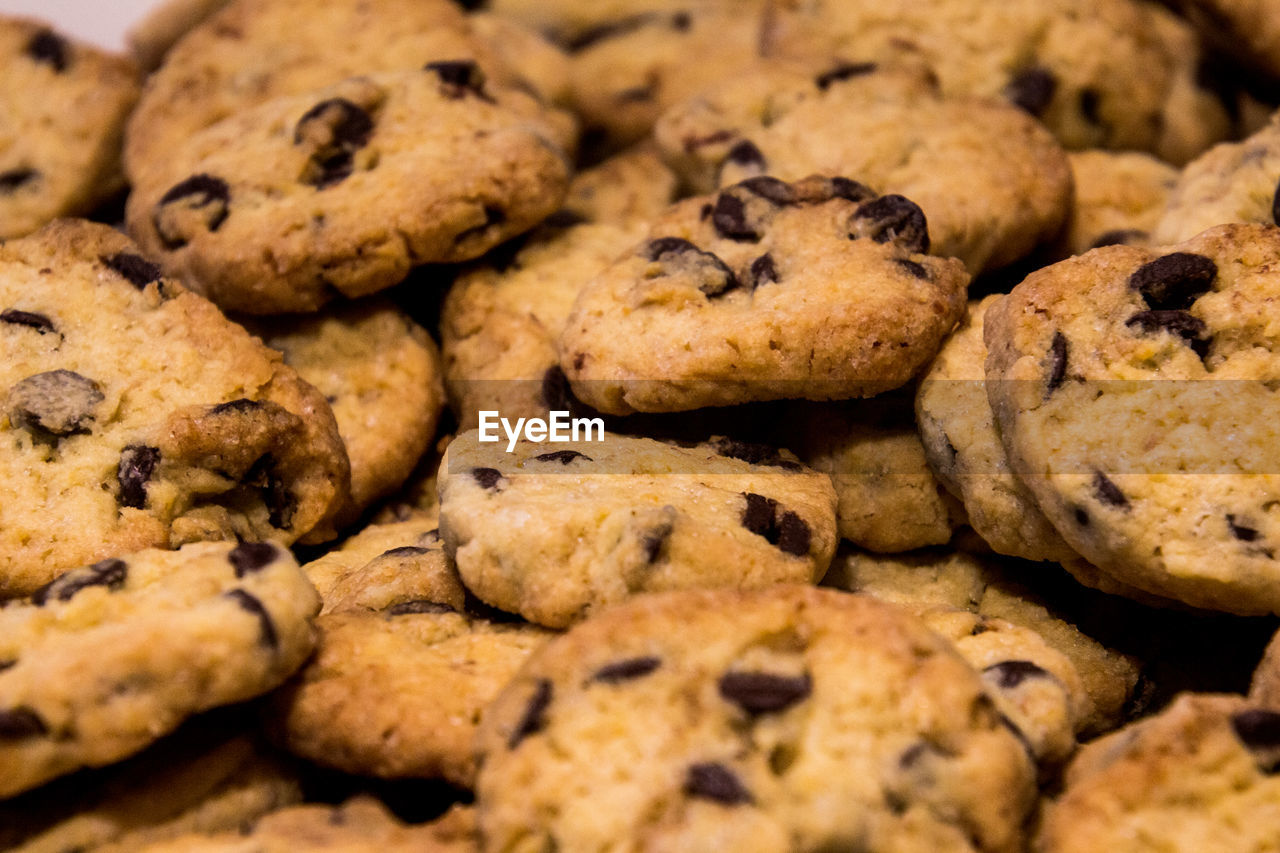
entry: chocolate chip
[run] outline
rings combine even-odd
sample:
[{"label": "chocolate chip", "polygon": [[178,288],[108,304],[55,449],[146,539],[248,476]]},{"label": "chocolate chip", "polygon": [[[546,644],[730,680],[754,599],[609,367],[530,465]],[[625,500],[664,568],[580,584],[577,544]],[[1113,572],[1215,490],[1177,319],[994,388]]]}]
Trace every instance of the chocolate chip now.
[{"label": "chocolate chip", "polygon": [[485,467],[474,467],[470,472],[474,480],[483,488],[492,490],[496,490],[499,482],[503,477],[502,473],[497,469]]},{"label": "chocolate chip", "polygon": [[1273,224],[1280,225],[1280,182],[1278,182],[1273,196],[1271,208],[1271,213]]},{"label": "chocolate chip", "polygon": [[210,415],[218,415],[228,413],[242,413],[255,411],[261,409],[263,404],[259,401],[246,398],[239,398],[215,405],[210,411]]},{"label": "chocolate chip", "polygon": [[[702,251],[686,239],[674,237],[664,237],[648,241],[640,250],[641,255],[652,261],[698,271],[705,280],[698,289],[709,297],[715,297],[737,288],[741,284],[733,272],[721,259],[712,253]],[[575,368],[580,369],[576,362]]]},{"label": "chocolate chip", "polygon": [[660,261],[667,255],[676,255],[691,252],[700,252],[697,246],[691,242],[682,238],[674,237],[662,237],[650,241],[644,245],[641,254],[651,261]]},{"label": "chocolate chip", "polygon": [[1088,526],[1090,523],[1090,519],[1085,509],[1078,506],[1074,508],[1073,515],[1076,524],[1080,526]]},{"label": "chocolate chip", "polygon": [[1250,709],[1231,715],[1231,726],[1237,738],[1250,750],[1280,750],[1280,713],[1262,709]]},{"label": "chocolate chip", "polygon": [[541,398],[550,410],[572,410],[570,401],[572,397],[567,377],[559,364],[547,369],[544,373],[541,385]]},{"label": "chocolate chip", "polygon": [[413,546],[401,546],[396,548],[388,549],[378,556],[382,558],[400,559],[418,557],[431,553],[431,549],[423,547]]},{"label": "chocolate chip", "polygon": [[773,176],[758,176],[742,180],[728,189],[742,188],[757,196],[780,206],[790,205],[796,202],[796,195],[792,185]]},{"label": "chocolate chip", "polygon": [[1229,513],[1226,518],[1229,528],[1233,536],[1237,539],[1246,542],[1255,542],[1259,537],[1260,533],[1258,529],[1239,522],[1237,516]]},{"label": "chocolate chip", "polygon": [[1149,237],[1148,232],[1136,229],[1117,229],[1103,232],[1091,243],[1090,248],[1098,248],[1113,245],[1121,245],[1141,243]]},{"label": "chocolate chip", "polygon": [[113,591],[123,586],[127,579],[128,570],[126,564],[120,559],[108,558],[83,569],[74,570],[64,574],[32,593],[31,600],[34,605],[43,606],[50,601],[67,601],[83,589],[95,586],[104,586]]},{"label": "chocolate chip", "polygon": [[32,375],[15,384],[9,391],[10,420],[14,426],[25,428],[41,441],[51,441],[74,434],[89,433],[89,424],[95,419],[95,409],[105,399],[97,383],[73,371],[60,369]]},{"label": "chocolate chip", "polygon": [[6,659],[4,660],[0,660],[0,673],[15,666],[19,662],[15,659]]},{"label": "chocolate chip", "polygon": [[758,242],[761,238],[761,233],[748,222],[746,206],[742,199],[732,194],[721,193],[714,204],[712,216],[713,225],[720,236],[739,242]]},{"label": "chocolate chip", "polygon": [[22,706],[18,706],[10,709],[0,709],[0,741],[12,741],[44,736],[48,734],[48,727],[38,714],[32,709]]},{"label": "chocolate chip", "polygon": [[733,772],[721,763],[696,763],[689,767],[683,788],[684,792],[688,796],[711,800],[724,805],[733,806],[753,803],[755,799]]},{"label": "chocolate chip", "polygon": [[121,507],[143,509],[146,502],[146,486],[162,456],[158,448],[139,445],[131,445],[125,447],[121,455],[117,473],[117,482],[119,486],[117,501]]},{"label": "chocolate chip", "polygon": [[441,81],[441,92],[447,98],[457,100],[469,94],[479,97],[484,100],[492,102],[492,98],[484,91],[484,75],[477,64],[470,60],[432,62],[424,66],[424,70],[436,73]]},{"label": "chocolate chip", "polygon": [[1199,296],[1209,291],[1217,274],[1217,266],[1210,258],[1193,253],[1177,252],[1162,256],[1138,268],[1128,279],[1128,286],[1141,294],[1153,310],[1184,310],[1189,308]]},{"label": "chocolate chip", "polygon": [[646,531],[641,538],[641,546],[645,554],[647,564],[651,565],[657,562],[661,555],[662,550],[674,528],[673,522],[665,522]]},{"label": "chocolate chip", "polygon": [[1094,471],[1093,488],[1099,500],[1105,504],[1119,508],[1129,508],[1129,500],[1112,480],[1099,471]]},{"label": "chocolate chip", "polygon": [[834,83],[869,74],[875,71],[878,66],[873,62],[863,62],[859,63],[850,63],[842,64],[817,76],[815,82],[818,89],[825,91]]},{"label": "chocolate chip", "polygon": [[383,610],[388,616],[395,616],[421,614],[441,614],[458,612],[448,604],[422,599],[417,599],[401,602],[393,605]]},{"label": "chocolate chip", "polygon": [[1029,678],[1039,678],[1052,677],[1050,673],[1033,662],[1022,660],[1009,660],[989,666],[982,671],[994,675],[998,686],[1003,689],[1010,689],[1018,687],[1022,682]]},{"label": "chocolate chip", "polygon": [[1203,359],[1208,353],[1210,344],[1205,323],[1183,310],[1150,310],[1136,313],[1126,321],[1126,326],[1148,334],[1163,330],[1184,340]]},{"label": "chocolate chip", "polygon": [[798,470],[802,467],[800,464],[784,458],[777,448],[764,443],[748,442],[725,437],[712,439],[710,445],[719,455],[744,461],[754,465],[764,465],[784,468],[790,470]]},{"label": "chocolate chip", "polygon": [[176,211],[168,210],[182,201],[184,210],[198,211],[200,215],[197,220],[202,227],[211,232],[217,231],[229,215],[230,188],[224,180],[209,174],[202,173],[190,177],[171,187],[161,198],[153,215],[153,224],[165,248],[171,250],[187,245],[191,236],[182,221],[175,222]]},{"label": "chocolate chip", "polygon": [[686,12],[677,12],[672,15],[671,20],[671,27],[677,31],[682,32],[687,32],[692,26],[692,16]]},{"label": "chocolate chip", "polygon": [[927,281],[929,277],[927,269],[921,264],[908,258],[893,258],[894,262],[912,276]]},{"label": "chocolate chip", "polygon": [[589,462],[594,460],[590,457],[577,451],[569,450],[562,450],[541,454],[534,457],[535,461],[550,462],[559,462],[563,465],[567,465],[574,460],[580,458]]},{"label": "chocolate chip", "polygon": [[1080,93],[1079,98],[1080,112],[1087,121],[1099,127],[1102,123],[1100,115],[1101,95],[1098,90],[1091,88],[1085,88]]},{"label": "chocolate chip", "polygon": [[1057,77],[1049,70],[1039,66],[1029,66],[1016,72],[1003,90],[1004,98],[1033,116],[1040,116],[1050,104],[1057,89]]},{"label": "chocolate chip", "polygon": [[257,572],[269,565],[279,556],[279,552],[275,546],[269,543],[253,542],[243,542],[236,546],[228,555],[228,559],[234,567],[236,577],[241,578],[248,574]]},{"label": "chocolate chip", "polygon": [[159,280],[162,276],[162,271],[160,267],[137,254],[126,252],[121,252],[113,255],[99,257],[106,266],[126,279],[140,290],[150,284]]},{"label": "chocolate chip", "polygon": [[373,118],[363,109],[345,98],[335,98],[322,101],[311,108],[299,119],[295,127],[293,140],[295,145],[307,145],[313,150],[299,179],[301,183],[321,189],[337,184],[352,174],[354,167],[354,153],[367,145],[374,126]]},{"label": "chocolate chip", "polygon": [[55,325],[49,318],[41,314],[13,309],[7,309],[0,313],[0,322],[23,326],[37,330],[41,334],[57,332]]},{"label": "chocolate chip", "polygon": [[25,49],[26,54],[35,61],[47,64],[58,73],[64,72],[70,63],[68,57],[70,46],[67,41],[52,31],[46,29],[35,34],[28,43]]},{"label": "chocolate chip", "polygon": [[41,172],[29,167],[18,167],[0,173],[0,194],[9,194],[33,181],[39,177]]},{"label": "chocolate chip", "polygon": [[[242,478],[244,484],[257,489],[268,511],[268,522],[277,529],[286,529],[290,527],[297,507],[297,499],[288,489],[276,470],[276,463],[272,454],[266,453],[257,459]],[[227,406],[237,403],[239,401],[231,401]]]},{"label": "chocolate chip", "polygon": [[543,730],[547,724],[545,713],[552,700],[553,694],[552,683],[546,679],[539,679],[521,718],[512,732],[508,739],[508,748],[513,750],[526,738]]},{"label": "chocolate chip", "polygon": [[225,593],[225,597],[231,598],[244,610],[256,616],[259,620],[261,633],[261,643],[273,649],[278,648],[279,642],[277,633],[270,615],[259,599],[243,589],[233,589]]},{"label": "chocolate chip", "polygon": [[878,243],[895,243],[911,253],[924,253],[928,251],[930,242],[925,214],[915,203],[900,195],[891,194],[863,203],[855,212],[854,219],[859,232]]},{"label": "chocolate chip", "polygon": [[1046,384],[1046,397],[1062,385],[1066,375],[1068,360],[1068,343],[1066,337],[1059,331],[1055,331],[1051,344],[1049,354],[1049,366]]},{"label": "chocolate chip", "polygon": [[602,41],[618,37],[634,31],[654,21],[655,17],[654,13],[645,13],[619,19],[585,29],[566,42],[566,49],[571,53],[580,52]]},{"label": "chocolate chip", "polygon": [[741,520],[742,525],[751,532],[767,538],[774,530],[777,501],[754,493],[744,493],[746,504]]},{"label": "chocolate chip", "polygon": [[753,715],[781,711],[808,697],[812,690],[812,679],[807,673],[801,676],[786,676],[763,672],[728,672],[718,680],[718,691],[723,698]]},{"label": "chocolate chip", "polygon": [[767,169],[767,161],[760,149],[750,140],[742,139],[729,149],[726,159],[736,165],[747,167],[755,167],[762,170]]},{"label": "chocolate chip", "polygon": [[653,656],[645,656],[620,661],[604,666],[595,672],[590,678],[590,682],[613,684],[632,680],[646,676],[657,670],[661,664],[661,659]]},{"label": "chocolate chip", "polygon": [[749,268],[746,284],[748,288],[754,289],[762,285],[778,281],[778,273],[771,254],[765,253],[753,261]]},{"label": "chocolate chip", "polygon": [[785,511],[779,522],[776,546],[785,553],[797,556],[806,556],[810,549],[812,537],[810,526],[799,515],[791,511]]}]

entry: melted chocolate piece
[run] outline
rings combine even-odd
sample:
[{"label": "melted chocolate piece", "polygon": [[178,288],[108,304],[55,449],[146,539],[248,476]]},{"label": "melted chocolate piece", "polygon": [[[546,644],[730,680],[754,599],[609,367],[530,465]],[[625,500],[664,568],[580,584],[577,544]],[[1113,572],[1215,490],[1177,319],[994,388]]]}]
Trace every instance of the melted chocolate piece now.
[{"label": "melted chocolate piece", "polygon": [[1124,509],[1129,507],[1129,500],[1114,482],[1099,471],[1095,471],[1093,482],[1094,491],[1101,502],[1110,506]]},{"label": "melted chocolate piece", "polygon": [[272,563],[279,555],[278,549],[270,543],[250,542],[244,542],[236,546],[228,555],[229,562],[233,565],[236,578],[242,578],[248,574],[255,573]]},{"label": "melted chocolate piece", "polygon": [[456,100],[465,97],[469,94],[490,102],[494,101],[484,90],[484,75],[477,64],[470,60],[431,62],[424,66],[424,70],[436,73],[440,77],[443,94],[448,98]]},{"label": "melted chocolate piece", "polygon": [[0,709],[0,741],[12,741],[44,736],[48,734],[48,726],[34,710],[24,706],[19,706],[8,709]]},{"label": "melted chocolate piece", "polygon": [[158,265],[137,254],[126,252],[121,252],[108,256],[103,256],[99,259],[109,268],[123,277],[140,290],[152,283],[160,280],[162,276],[162,270]]},{"label": "melted chocolate piece", "polygon": [[307,111],[296,123],[293,140],[295,145],[311,145],[314,149],[300,179],[302,183],[321,189],[337,184],[352,174],[354,167],[354,153],[367,145],[375,124],[369,113],[347,99],[334,98],[320,102]]},{"label": "melted chocolate piece", "polygon": [[1182,339],[1203,359],[1208,355],[1210,344],[1207,327],[1205,323],[1184,310],[1150,310],[1136,313],[1126,321],[1126,326],[1148,334],[1164,330]]},{"label": "melted chocolate piece", "polygon": [[864,203],[855,211],[854,218],[876,243],[895,243],[911,253],[921,254],[928,252],[930,241],[925,214],[915,203],[900,195],[890,194]]},{"label": "melted chocolate piece", "polygon": [[1138,268],[1128,279],[1128,286],[1140,292],[1150,307],[1157,311],[1188,309],[1199,296],[1209,291],[1217,274],[1217,266],[1210,258],[1193,253],[1175,252],[1158,258]]},{"label": "melted chocolate piece", "polygon": [[674,523],[666,522],[644,532],[641,538],[641,546],[644,552],[647,564],[651,565],[657,562],[661,556],[662,551],[674,528]]},{"label": "melted chocolate piece", "polygon": [[73,371],[60,369],[32,375],[15,384],[9,391],[10,419],[14,426],[27,429],[37,440],[51,442],[70,435],[89,433],[89,424],[94,420],[96,407],[105,399],[97,383]]},{"label": "melted chocolate piece", "polygon": [[749,268],[747,279],[747,287],[753,290],[761,285],[778,282],[778,273],[772,255],[766,252],[752,262]]},{"label": "melted chocolate piece", "polygon": [[485,467],[477,467],[472,469],[470,473],[475,481],[483,488],[491,490],[496,490],[499,482],[503,476],[501,472],[496,469]]},{"label": "melted chocolate piece", "polygon": [[1039,66],[1030,66],[1016,72],[1004,89],[1003,94],[1006,99],[1033,116],[1040,116],[1050,104],[1057,89],[1057,77],[1049,70]]},{"label": "melted chocolate piece", "polygon": [[754,465],[763,465],[783,468],[789,470],[799,470],[803,467],[799,463],[783,458],[778,449],[767,444],[743,441],[723,437],[712,440],[710,444],[719,455],[744,461]]},{"label": "melted chocolate piece", "polygon": [[634,680],[651,674],[661,666],[661,659],[653,656],[645,656],[619,661],[605,666],[597,670],[588,681],[609,684],[614,684]]},{"label": "melted chocolate piece", "polygon": [[171,187],[161,198],[153,215],[153,224],[165,248],[173,251],[187,244],[189,237],[174,230],[164,222],[164,208],[182,202],[192,209],[203,213],[203,225],[209,232],[216,232],[229,215],[230,189],[225,181],[213,175],[201,173],[190,177]]},{"label": "melted chocolate piece", "polygon": [[686,795],[709,800],[728,806],[748,804],[754,802],[754,798],[734,773],[721,763],[708,762],[695,764],[688,768],[683,789]]},{"label": "melted chocolate piece", "polygon": [[815,78],[815,84],[819,90],[826,91],[834,83],[873,73],[879,67],[873,62],[862,62],[860,63],[847,63],[839,65],[832,69],[822,73]]},{"label": "melted chocolate piece", "polygon": [[0,173],[0,194],[10,194],[16,190],[36,180],[41,174],[38,170],[28,167],[17,167]]},{"label": "melted chocolate piece", "polygon": [[767,169],[767,161],[760,149],[751,140],[743,139],[738,142],[729,149],[726,160],[740,166],[754,166],[762,170]]},{"label": "melted chocolate piece", "polygon": [[1227,514],[1226,519],[1229,528],[1233,536],[1240,541],[1249,542],[1255,542],[1259,537],[1260,533],[1258,529],[1241,523],[1235,515],[1231,514]]},{"label": "melted chocolate piece", "polygon": [[535,461],[550,462],[558,462],[566,466],[571,462],[579,458],[589,462],[594,460],[590,457],[577,451],[569,450],[562,450],[541,454],[534,457]]},{"label": "melted chocolate piece", "polygon": [[1010,689],[1015,688],[1029,678],[1052,678],[1051,674],[1047,671],[1033,662],[1022,660],[1009,660],[989,666],[982,672],[993,674],[999,687],[1003,689]]},{"label": "melted chocolate piece", "polygon": [[42,314],[14,309],[7,309],[0,313],[0,322],[23,326],[34,329],[41,334],[52,333],[57,333],[57,329],[51,320]]},{"label": "melted chocolate piece", "polygon": [[70,46],[67,41],[52,31],[45,29],[34,35],[25,48],[26,55],[35,61],[49,65],[57,73],[64,73],[69,65],[69,58]]},{"label": "melted chocolate piece", "polygon": [[534,693],[530,699],[521,718],[512,732],[508,739],[508,748],[513,750],[526,738],[543,730],[547,724],[545,713],[552,700],[553,694],[552,683],[546,679],[540,679],[537,683]]},{"label": "melted chocolate piece", "polygon": [[31,600],[34,605],[43,606],[51,600],[62,602],[69,600],[84,589],[95,586],[103,586],[113,591],[123,586],[127,579],[128,567],[121,559],[108,558],[83,569],[74,570],[64,574],[32,593]]},{"label": "melted chocolate piece", "polygon": [[117,502],[122,507],[143,509],[146,502],[146,486],[160,460],[160,452],[158,448],[139,445],[129,445],[122,452],[117,473],[117,481],[119,488]]},{"label": "melted chocolate piece", "polygon": [[259,599],[243,589],[233,589],[225,593],[225,597],[232,599],[244,610],[258,617],[261,632],[260,637],[262,644],[274,649],[279,647],[279,638],[270,615]]},{"label": "melted chocolate piece", "polygon": [[807,673],[801,676],[785,676],[762,672],[728,672],[718,680],[718,690],[721,696],[751,715],[777,712],[785,709],[808,697],[812,691],[812,679]]},{"label": "melted chocolate piece", "polygon": [[1051,343],[1049,355],[1050,359],[1046,388],[1046,397],[1061,386],[1066,376],[1068,357],[1068,343],[1066,337],[1059,331],[1055,331]]}]

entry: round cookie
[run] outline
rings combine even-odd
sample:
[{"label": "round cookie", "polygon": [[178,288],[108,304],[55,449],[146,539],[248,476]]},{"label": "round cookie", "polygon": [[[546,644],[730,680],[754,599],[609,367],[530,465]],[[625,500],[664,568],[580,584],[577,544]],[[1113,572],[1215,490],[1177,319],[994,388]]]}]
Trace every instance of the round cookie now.
[{"label": "round cookie", "polygon": [[1100,248],[1033,273],[986,313],[987,391],[1010,462],[1044,513],[1070,546],[1105,573],[1139,589],[1196,606],[1244,614],[1280,611],[1274,548],[1276,495],[1280,494],[1274,425],[1278,420],[1270,384],[1277,376],[1274,295],[1280,251],[1280,229],[1257,224],[1215,227],[1186,242],[1151,251],[1122,245]]},{"label": "round cookie", "polygon": [[1136,722],[1083,748],[1067,771],[1065,790],[1045,807],[1035,849],[1048,853],[1167,850],[1172,852],[1261,851],[1273,847],[1279,820],[1275,804],[1280,792],[1280,780],[1275,773],[1280,714],[1258,707],[1237,696],[1210,694],[1184,694],[1158,715]]},{"label": "round cookie", "polygon": [[[144,92],[127,126],[123,163],[131,182],[137,182],[150,167],[163,164],[171,152],[199,130],[269,100],[316,91],[353,76],[418,69],[434,61],[475,61],[489,79],[502,86],[527,86],[527,81],[505,64],[452,0],[233,0],[189,33],[167,55],[163,66],[148,78]],[[567,124],[559,128],[561,142],[571,144],[573,132]]]},{"label": "round cookie", "polygon": [[258,314],[314,310],[336,296],[358,297],[398,284],[415,264],[466,261],[538,223],[557,208],[566,190],[569,169],[547,110],[526,93],[486,85],[475,63],[450,61],[417,70],[350,79],[332,87],[263,103],[193,134],[137,179],[125,211],[130,232],[163,267],[224,308]]},{"label": "round cookie", "polygon": [[0,797],[10,796],[80,767],[105,765],[137,752],[199,711],[252,698],[274,688],[303,663],[314,645],[312,618],[320,608],[318,596],[287,550],[266,543],[194,543],[175,551],[148,550],[105,560],[61,575],[23,601],[0,610],[0,744]]},{"label": "round cookie", "polygon": [[785,430],[798,436],[791,444],[806,464],[829,475],[837,493],[837,529],[841,538],[876,552],[897,552],[950,542],[954,530],[965,522],[963,507],[940,486],[928,467],[912,417],[910,399],[893,393],[851,403],[798,405],[787,412]]},{"label": "round cookie", "polygon": [[0,598],[30,592],[60,571],[123,552],[210,539],[320,541],[332,537],[331,518],[347,498],[348,462],[331,412],[323,397],[269,350],[207,302],[161,274],[125,236],[105,226],[67,219],[0,247],[0,433],[4,437],[0,468],[7,492],[0,504]]},{"label": "round cookie", "polygon": [[1240,142],[1221,143],[1185,166],[1171,191],[1151,235],[1158,244],[1169,244],[1188,239],[1213,226],[1235,222],[1275,224],[1280,213],[1280,116],[1274,116],[1266,126]]},{"label": "round cookie", "polygon": [[127,59],[63,37],[38,20],[0,16],[0,57],[5,71],[0,86],[0,113],[4,118],[0,133],[0,240],[26,235],[58,217],[84,215],[123,188],[120,156],[124,124],[140,93],[138,69]]},{"label": "round cookie", "polygon": [[643,592],[706,587],[756,588],[782,583],[816,582],[826,570],[835,546],[835,496],[828,478],[780,455],[749,461],[725,455],[713,445],[681,447],[643,438],[604,434],[594,439],[545,444],[522,439],[509,450],[501,442],[481,443],[477,430],[461,434],[450,444],[440,468],[440,531],[466,587],[486,603],[548,627],[562,628],[601,608]]},{"label": "round cookie", "polygon": [[[1178,164],[1225,137],[1230,127],[1221,104],[1194,83],[1199,47],[1187,25],[1152,4],[1123,0],[1011,0],[994,5],[983,0],[896,0],[876,4],[823,0],[779,0],[766,37],[766,54],[804,57],[833,54],[849,62],[890,61],[906,56],[934,68],[944,93],[1002,97],[1038,118],[1069,149],[1100,148],[1147,151]],[[1197,118],[1170,135],[1165,132],[1171,99],[1194,109]]]},{"label": "round cookie", "polygon": [[665,157],[690,184],[704,191],[763,174],[789,181],[816,174],[851,176],[881,194],[902,194],[918,204],[927,218],[934,254],[959,257],[973,274],[1013,262],[1059,231],[1070,197],[1071,176],[1065,153],[1044,127],[1021,110],[994,99],[941,95],[930,72],[865,63],[810,62],[766,62],[727,78],[665,112],[654,131]]},{"label": "round cookie", "polygon": [[375,299],[340,305],[316,315],[275,318],[270,322],[248,323],[248,328],[285,356],[285,362],[326,397],[332,409],[351,464],[351,498],[340,517],[349,522],[378,499],[397,489],[405,480],[434,437],[445,400],[439,351],[425,330],[387,300]]},{"label": "round cookie", "polygon": [[987,398],[984,367],[987,352],[983,340],[983,325],[988,309],[1002,297],[995,294],[970,305],[962,323],[947,340],[919,384],[916,397],[916,422],[929,466],[949,492],[963,503],[970,527],[997,553],[1037,560],[1067,561],[1078,557],[1039,510],[1033,497],[1011,469]]},{"label": "round cookie", "polygon": [[581,170],[573,176],[562,209],[570,218],[578,217],[588,222],[613,224],[621,226],[645,222],[659,217],[678,197],[678,178],[664,163],[655,144],[645,141],[616,154],[589,168]]},{"label": "round cookie", "polygon": [[791,184],[767,177],[749,179],[712,195],[678,202],[650,228],[648,240],[614,262],[581,290],[559,342],[561,365],[578,399],[602,412],[675,411],[761,400],[800,398],[822,400],[867,396],[903,385],[932,355],[961,314],[968,277],[958,259],[930,257],[927,223],[919,206],[898,195],[878,196],[855,180],[814,176]]},{"label": "round cookie", "polygon": [[1003,723],[978,675],[940,638],[904,612],[866,597],[788,585],[760,591],[688,591],[641,597],[590,619],[543,646],[487,712],[477,742],[483,760],[476,790],[480,834],[492,848],[812,850],[826,849],[1014,851],[1022,848],[1021,824],[1034,798],[1034,769],[1017,736]]},{"label": "round cookie", "polygon": [[1057,245],[1060,257],[1080,254],[1092,248],[1119,243],[1140,244],[1149,241],[1179,175],[1177,168],[1144,153],[1088,150],[1068,154],[1074,180],[1074,199],[1064,228]]}]

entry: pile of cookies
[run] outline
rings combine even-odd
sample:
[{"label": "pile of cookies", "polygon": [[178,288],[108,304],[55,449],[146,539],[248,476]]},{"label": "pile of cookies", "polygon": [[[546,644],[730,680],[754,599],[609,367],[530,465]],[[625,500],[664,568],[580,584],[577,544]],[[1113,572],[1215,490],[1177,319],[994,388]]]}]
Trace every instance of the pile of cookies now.
[{"label": "pile of cookies", "polygon": [[0,848],[24,851],[503,850],[1034,851],[1273,850],[1280,784],[1280,404],[1280,4],[1218,0],[881,0],[169,0],[134,30],[127,58],[70,40],[39,20],[0,19],[0,587]]}]

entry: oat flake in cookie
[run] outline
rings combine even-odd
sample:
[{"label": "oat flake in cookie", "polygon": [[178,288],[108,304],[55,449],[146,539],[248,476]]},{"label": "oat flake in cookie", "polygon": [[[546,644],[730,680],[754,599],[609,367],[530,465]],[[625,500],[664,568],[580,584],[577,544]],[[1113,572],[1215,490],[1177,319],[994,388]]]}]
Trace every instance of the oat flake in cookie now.
[{"label": "oat flake in cookie", "polygon": [[814,176],[792,183],[760,175],[706,196],[681,201],[655,222],[647,238],[583,287],[559,342],[561,365],[578,399],[602,412],[675,411],[771,399],[838,399],[876,394],[903,385],[932,355],[963,312],[968,276],[960,260],[931,256],[927,218],[915,203],[899,195],[877,195],[861,183],[847,178]]},{"label": "oat flake in cookie", "polygon": [[319,609],[319,597],[286,549],[267,543],[195,543],[175,551],[147,550],[111,558],[62,574],[24,600],[0,610],[0,797],[14,794],[81,767],[106,765],[136,752],[173,729],[193,713],[251,698],[274,688],[301,664],[313,647],[311,620]]},{"label": "oat flake in cookie", "polygon": [[212,539],[318,541],[332,535],[328,521],[347,496],[348,462],[328,403],[273,352],[223,317],[216,307],[167,278],[126,237],[105,226],[62,220],[32,236],[0,246],[0,476],[9,491],[0,504],[0,597],[31,592],[60,571],[128,551]]},{"label": "oat flake in cookie", "polygon": [[688,591],[643,597],[600,614],[543,646],[486,714],[477,742],[483,760],[476,792],[481,835],[492,849],[815,851],[819,850],[1014,851],[1023,849],[1022,824],[1035,798],[1034,768],[1017,736],[1000,718],[979,676],[941,639],[904,611],[862,596],[787,585],[760,591]]},{"label": "oat flake in cookie", "polygon": [[1070,546],[1105,573],[1132,587],[1197,606],[1242,614],[1280,612],[1280,566],[1276,562],[1280,525],[1280,460],[1276,431],[1280,418],[1274,387],[1280,376],[1276,269],[1280,268],[1280,230],[1270,226],[1230,225],[1211,229],[1186,242],[1153,250],[1124,246],[1105,247],[1035,272],[986,312],[987,391],[1010,462],[1046,516]]}]

